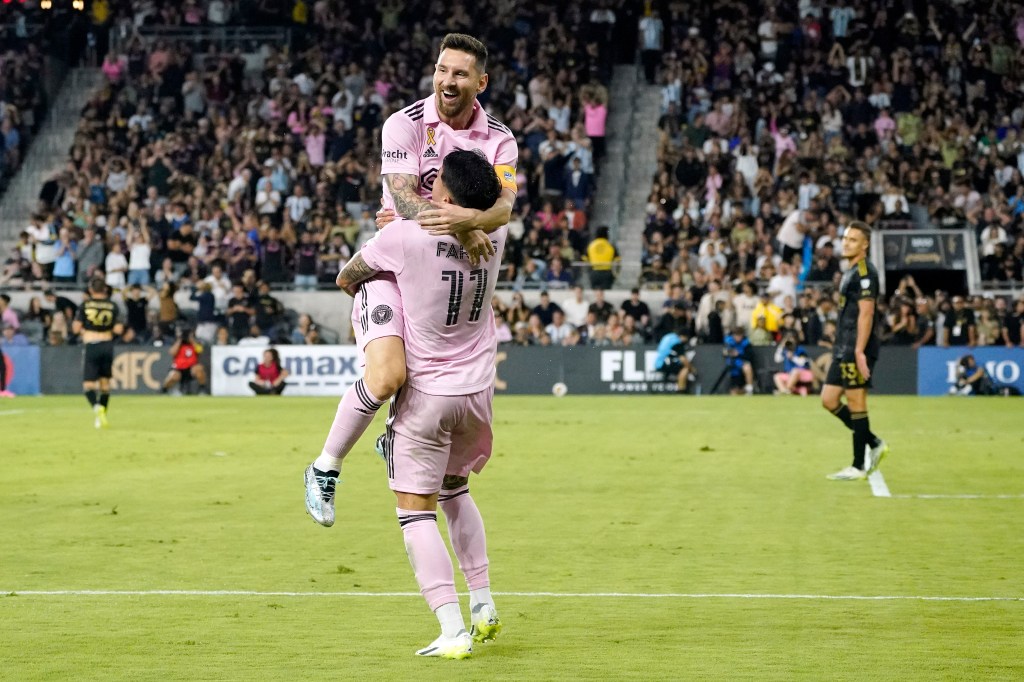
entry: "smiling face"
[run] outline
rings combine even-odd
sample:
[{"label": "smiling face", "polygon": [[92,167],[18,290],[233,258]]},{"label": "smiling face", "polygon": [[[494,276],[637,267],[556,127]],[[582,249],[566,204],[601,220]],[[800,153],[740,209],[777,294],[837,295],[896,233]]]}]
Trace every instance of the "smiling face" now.
[{"label": "smiling face", "polygon": [[451,49],[446,49],[441,51],[435,66],[433,82],[438,111],[444,119],[452,119],[463,115],[472,108],[476,95],[484,91],[488,81],[488,75],[480,71],[475,57],[467,52]]}]

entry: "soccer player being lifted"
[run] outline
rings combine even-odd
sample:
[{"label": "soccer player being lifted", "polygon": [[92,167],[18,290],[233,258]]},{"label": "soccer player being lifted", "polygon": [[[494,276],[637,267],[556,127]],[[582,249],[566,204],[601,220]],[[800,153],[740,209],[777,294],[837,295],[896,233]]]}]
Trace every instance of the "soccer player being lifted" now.
[{"label": "soccer player being lifted", "polygon": [[[865,222],[853,221],[847,228],[842,239],[842,257],[847,260],[849,268],[843,275],[840,286],[840,312],[835,344],[832,350],[833,357],[821,394],[822,405],[852,431],[853,453],[853,464],[827,476],[832,480],[861,480],[876,470],[888,450],[886,443],[871,431],[867,411],[867,393],[871,385],[871,377],[879,350],[879,341],[875,332],[876,312],[876,300],[879,294],[879,280],[876,268],[868,262],[867,254],[870,243],[871,228]],[[845,393],[846,403],[840,403]]]},{"label": "soccer player being lifted", "polygon": [[99,428],[108,428],[107,414],[114,357],[114,336],[123,334],[123,326],[119,320],[119,309],[109,298],[109,290],[103,278],[92,278],[88,287],[90,298],[82,303],[72,324],[72,333],[79,335],[84,348],[83,373],[83,391],[94,412],[94,427]]},{"label": "soccer player being lifted", "polygon": [[[414,220],[433,236],[454,235],[466,250],[474,266],[495,253],[487,234],[508,223],[516,196],[515,169],[518,158],[517,144],[510,130],[484,111],[475,98],[487,88],[487,49],[479,40],[463,34],[449,34],[443,39],[433,77],[434,94],[390,115],[383,125],[381,173],[384,177],[384,208],[378,215],[378,226],[398,217]],[[307,508],[316,522],[329,527],[335,522],[334,496],[342,461],[372,421],[377,410],[406,382],[406,360],[403,303],[394,274],[383,273],[361,284],[353,308],[353,327],[365,367],[364,377],[351,386],[343,396],[321,454],[305,472]],[[485,211],[431,200],[431,190],[445,157],[453,150],[475,150],[481,152],[494,168],[502,188],[498,198]],[[324,504],[317,503],[317,496],[323,496]]]},{"label": "soccer player being lifted", "polygon": [[[491,303],[508,229],[501,228],[491,235],[496,257],[475,266],[456,239],[431,236],[414,221],[403,220],[393,223],[363,247],[338,275],[337,284],[355,296],[360,282],[383,271],[394,274],[404,304],[405,349],[408,365],[407,380],[392,402],[383,443],[389,486],[396,495],[398,521],[420,590],[441,625],[441,635],[417,655],[462,659],[472,654],[473,642],[493,639],[502,627],[491,595],[483,520],[468,488],[469,472],[480,473],[492,452],[492,406],[497,345]],[[432,188],[434,200],[483,209],[494,204],[502,188],[488,158],[473,151],[454,151],[446,157]],[[447,521],[449,537],[470,591],[472,633],[467,633],[455,589],[453,565],[437,525],[436,510],[439,503]]]}]

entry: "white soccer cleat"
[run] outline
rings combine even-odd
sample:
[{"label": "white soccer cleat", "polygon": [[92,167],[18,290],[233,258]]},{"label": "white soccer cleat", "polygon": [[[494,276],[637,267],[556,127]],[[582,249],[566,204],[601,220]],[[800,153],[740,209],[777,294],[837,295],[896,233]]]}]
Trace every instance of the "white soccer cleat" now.
[{"label": "white soccer cleat", "polygon": [[465,630],[461,630],[455,637],[445,637],[443,634],[426,647],[417,651],[415,655],[426,657],[438,657],[459,660],[469,658],[473,651],[473,638]]},{"label": "white soccer cleat", "polygon": [[307,468],[304,475],[304,480],[306,492],[305,499],[306,510],[316,523],[328,527],[333,526],[335,519],[334,500],[336,487],[339,482],[336,472],[318,472],[311,463]]},{"label": "white soccer cleat", "polygon": [[502,628],[502,624],[495,608],[488,604],[478,604],[472,608],[471,619],[471,635],[474,642],[485,642],[494,640],[500,632]]},{"label": "white soccer cleat", "polygon": [[829,480],[846,481],[864,480],[867,476],[868,473],[851,465],[832,474],[826,476]]},{"label": "white soccer cleat", "polygon": [[873,448],[869,447],[867,454],[867,474],[871,474],[878,470],[880,464],[888,452],[889,448],[886,442],[880,439],[878,445]]}]

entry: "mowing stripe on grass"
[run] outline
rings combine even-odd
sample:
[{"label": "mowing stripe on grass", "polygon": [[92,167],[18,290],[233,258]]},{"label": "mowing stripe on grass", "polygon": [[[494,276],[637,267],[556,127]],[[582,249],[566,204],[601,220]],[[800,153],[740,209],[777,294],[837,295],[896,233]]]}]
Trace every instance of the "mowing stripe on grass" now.
[{"label": "mowing stripe on grass", "polygon": [[[589,599],[615,598],[666,599],[744,599],[799,600],[905,601],[968,602],[1024,602],[1024,597],[992,596],[871,595],[771,594],[741,593],[639,593],[617,592],[510,592],[494,592],[494,596],[533,598],[566,598]],[[306,598],[343,597],[394,598],[420,597],[420,592],[316,592],[225,590],[5,590],[0,593],[6,596],[169,596],[196,597],[289,597]]]},{"label": "mowing stripe on grass", "polygon": [[868,478],[872,493],[875,497],[892,497],[881,471],[877,470],[868,476]]}]

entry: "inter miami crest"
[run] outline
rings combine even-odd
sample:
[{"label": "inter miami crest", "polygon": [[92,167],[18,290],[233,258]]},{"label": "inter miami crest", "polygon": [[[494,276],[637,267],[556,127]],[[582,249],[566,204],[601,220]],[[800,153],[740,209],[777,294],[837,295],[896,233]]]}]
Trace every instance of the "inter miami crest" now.
[{"label": "inter miami crest", "polygon": [[371,312],[371,320],[378,325],[384,325],[391,321],[393,317],[393,311],[388,305],[379,305]]}]

